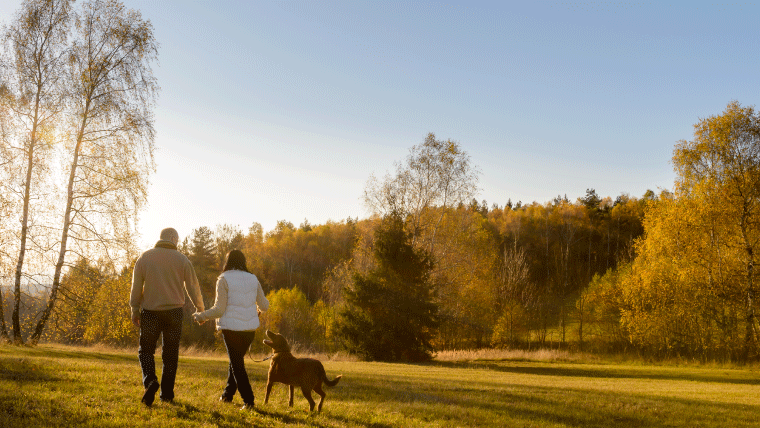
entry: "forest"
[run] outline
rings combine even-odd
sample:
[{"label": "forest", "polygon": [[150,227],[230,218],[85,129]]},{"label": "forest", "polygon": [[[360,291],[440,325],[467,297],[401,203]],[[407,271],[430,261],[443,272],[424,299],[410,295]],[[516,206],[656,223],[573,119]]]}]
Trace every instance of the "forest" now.
[{"label": "forest", "polygon": [[[478,201],[480,172],[461,143],[429,134],[384,176],[369,175],[362,197],[370,216],[315,224],[282,220],[269,232],[253,219],[247,229],[234,224],[200,225],[183,238],[179,248],[194,264],[207,308],[214,303],[216,279],[229,249],[242,249],[272,303],[263,326],[280,332],[303,349],[324,352],[350,351],[372,359],[426,359],[439,350],[497,347],[522,348],[561,347],[586,352],[621,352],[656,357],[685,357],[703,360],[749,361],[758,359],[754,256],[760,235],[760,114],[734,100],[719,114],[698,120],[692,140],[678,141],[671,159],[677,176],[673,190],[646,191],[643,195],[600,195],[590,186],[584,195],[560,195],[548,202]],[[75,12],[71,1],[27,1],[5,31],[0,94],[0,335],[8,343],[54,342],[134,346],[138,333],[129,320],[128,298],[141,210],[147,201],[148,179],[155,169],[153,115],[157,85],[150,69],[157,52],[151,24],[117,2],[87,1]],[[376,341],[392,343],[408,332],[419,354],[379,357],[355,336],[370,329]],[[183,345],[214,349],[223,346],[211,323],[201,326],[189,322],[193,308],[187,301]]]},{"label": "forest", "polygon": [[[442,218],[435,244],[429,231],[420,234],[419,245],[434,245],[435,263],[431,278],[435,286],[435,301],[439,308],[440,327],[433,341],[436,349],[458,349],[494,346],[546,346],[568,343],[625,346],[620,330],[593,320],[587,289],[591,280],[632,259],[635,239],[641,235],[643,213],[647,203],[655,200],[651,192],[640,199],[623,195],[615,199],[598,197],[592,188],[585,196],[573,202],[559,197],[548,203],[492,205],[474,200],[452,207],[433,207],[422,212],[423,220]],[[272,304],[266,319],[269,327],[282,332],[298,343],[321,351],[336,351],[340,346],[333,333],[336,310],[343,304],[344,288],[352,286],[351,273],[371,265],[372,232],[381,222],[380,216],[362,220],[350,219],[318,225],[280,221],[275,229],[265,233],[256,222],[245,232],[231,225],[200,226],[182,241],[179,248],[194,264],[207,308],[214,303],[216,281],[228,250],[238,248],[245,252],[250,270],[258,276]],[[124,345],[135,343],[136,333],[129,319],[128,299],[132,273],[128,266],[117,272],[113,266],[79,257],[63,277],[57,307],[44,339],[73,343],[105,342]],[[193,307],[188,301],[183,344],[221,345],[209,325],[197,326],[189,322]]]}]

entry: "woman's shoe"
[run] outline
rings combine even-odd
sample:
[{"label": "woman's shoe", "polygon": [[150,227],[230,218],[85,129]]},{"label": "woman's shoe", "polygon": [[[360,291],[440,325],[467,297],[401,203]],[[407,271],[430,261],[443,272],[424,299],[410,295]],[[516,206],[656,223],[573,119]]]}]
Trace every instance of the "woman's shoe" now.
[{"label": "woman's shoe", "polygon": [[223,395],[221,397],[220,395],[219,401],[227,403],[231,403],[233,399],[227,396]]},{"label": "woman's shoe", "polygon": [[254,410],[254,403],[246,403],[239,409],[242,411],[247,411]]}]

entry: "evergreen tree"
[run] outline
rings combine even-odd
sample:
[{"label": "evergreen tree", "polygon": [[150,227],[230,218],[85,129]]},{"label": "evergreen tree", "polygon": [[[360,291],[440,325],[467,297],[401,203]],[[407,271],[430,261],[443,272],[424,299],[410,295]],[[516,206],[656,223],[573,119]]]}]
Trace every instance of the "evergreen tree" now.
[{"label": "evergreen tree", "polygon": [[376,267],[365,275],[354,273],[353,286],[344,290],[346,305],[340,312],[338,323],[339,336],[343,338],[345,348],[365,359],[385,361],[421,361],[430,359],[432,348],[430,342],[437,325],[437,307],[433,301],[433,291],[429,278],[432,267],[431,258],[425,251],[413,249],[410,235],[404,231],[404,224],[399,215],[391,214],[384,219],[375,233],[374,252]]},{"label": "evergreen tree", "polygon": [[207,226],[203,226],[192,231],[187,256],[191,262],[198,278],[205,304],[208,307],[214,303],[216,280],[220,272],[217,263],[216,246],[213,232]]},{"label": "evergreen tree", "polygon": [[[186,254],[193,266],[200,286],[204,302],[206,308],[213,306],[216,294],[216,280],[220,272],[217,267],[216,248],[213,232],[206,225],[192,231],[189,243],[185,242],[182,249]],[[191,316],[195,308],[186,294],[183,318],[182,345],[200,344],[206,346],[211,346],[218,341],[214,335],[214,323],[207,323],[200,325],[194,323]]]}]

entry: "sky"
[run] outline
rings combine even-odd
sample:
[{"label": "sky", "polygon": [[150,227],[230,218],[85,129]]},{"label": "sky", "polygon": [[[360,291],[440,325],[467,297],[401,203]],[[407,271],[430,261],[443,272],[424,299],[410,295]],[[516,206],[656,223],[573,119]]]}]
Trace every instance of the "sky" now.
[{"label": "sky", "polygon": [[[457,141],[480,171],[478,200],[503,206],[508,200],[545,203],[560,194],[574,200],[593,187],[600,196],[643,195],[647,190],[672,189],[675,175],[670,161],[675,142],[693,137],[693,125],[700,119],[721,113],[732,100],[756,106],[760,92],[760,2],[566,2],[544,1],[453,2],[389,1],[263,1],[123,0],[152,23],[159,46],[159,62],[152,68],[161,88],[155,111],[157,171],[150,177],[148,204],[140,216],[141,249],[152,246],[163,227],[175,227],[183,238],[200,226],[234,225],[245,232],[255,221],[271,231],[279,220],[315,224],[369,216],[360,198],[370,175],[384,176],[432,131],[438,139]],[[0,1],[0,21],[7,23],[21,1]]]}]

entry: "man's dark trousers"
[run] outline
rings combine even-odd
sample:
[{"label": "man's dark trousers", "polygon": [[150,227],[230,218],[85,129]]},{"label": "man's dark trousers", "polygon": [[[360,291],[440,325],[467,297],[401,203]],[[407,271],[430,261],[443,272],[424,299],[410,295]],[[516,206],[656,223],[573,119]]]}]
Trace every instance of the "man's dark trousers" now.
[{"label": "man's dark trousers", "polygon": [[141,310],[139,350],[138,354],[143,376],[143,384],[146,389],[152,382],[156,381],[154,354],[158,338],[162,333],[162,362],[163,362],[160,399],[167,401],[174,400],[174,386],[178,363],[178,358],[183,312],[182,307],[168,310],[157,311]]}]

